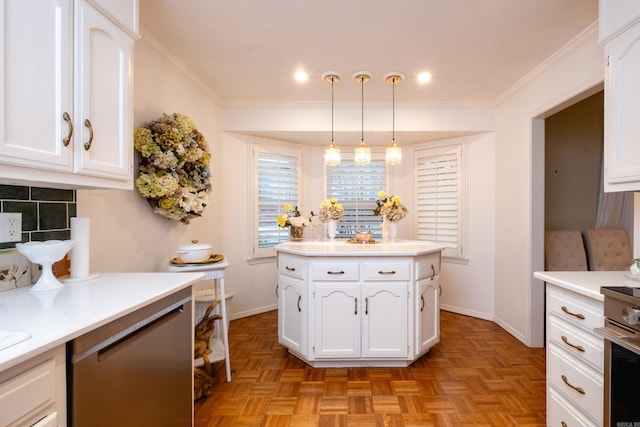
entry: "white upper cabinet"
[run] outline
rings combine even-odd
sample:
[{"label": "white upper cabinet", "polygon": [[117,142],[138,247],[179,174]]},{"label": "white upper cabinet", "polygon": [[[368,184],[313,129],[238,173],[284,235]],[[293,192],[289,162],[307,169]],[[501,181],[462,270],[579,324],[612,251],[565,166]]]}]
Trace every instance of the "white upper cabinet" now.
[{"label": "white upper cabinet", "polygon": [[133,38],[119,26],[84,0],[1,0],[0,25],[5,42],[1,49],[3,103],[0,108],[0,182],[86,188],[133,188],[132,58]]},{"label": "white upper cabinet", "polygon": [[606,192],[625,191],[635,191],[640,190],[640,128],[638,117],[640,113],[640,44],[640,2],[620,0],[602,0],[600,4],[601,19],[600,26],[600,40],[605,43],[605,122],[604,145],[604,179]]}]

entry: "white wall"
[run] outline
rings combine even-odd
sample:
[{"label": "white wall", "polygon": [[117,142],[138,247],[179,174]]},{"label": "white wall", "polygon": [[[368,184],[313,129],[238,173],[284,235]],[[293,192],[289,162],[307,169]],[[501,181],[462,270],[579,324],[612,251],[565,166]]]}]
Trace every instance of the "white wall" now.
[{"label": "white wall", "polygon": [[495,253],[495,321],[524,343],[531,346],[542,346],[544,321],[543,283],[531,277],[534,271],[543,269],[541,239],[544,227],[543,190],[539,188],[542,183],[533,178],[543,166],[539,140],[532,146],[534,134],[539,134],[541,123],[532,119],[543,117],[560,105],[601,83],[604,75],[604,61],[603,48],[597,44],[597,25],[593,25],[525,78],[499,103],[496,112],[496,209],[495,224],[496,228]]},{"label": "white wall", "polygon": [[224,252],[224,246],[221,237],[221,227],[217,226],[223,204],[220,199],[220,167],[222,163],[220,145],[220,108],[214,97],[160,52],[148,38],[144,38],[135,44],[134,75],[134,126],[139,126],[148,121],[159,117],[164,113],[182,112],[193,119],[198,129],[205,137],[212,155],[213,188],[210,205],[205,209],[203,217],[195,219],[188,225],[166,219],[153,213],[152,208],[137,191],[101,190],[78,190],[77,215],[89,217],[91,221],[91,272],[117,272],[166,271],[170,259],[175,256],[176,246],[189,243],[193,239],[212,244],[215,252]]}]

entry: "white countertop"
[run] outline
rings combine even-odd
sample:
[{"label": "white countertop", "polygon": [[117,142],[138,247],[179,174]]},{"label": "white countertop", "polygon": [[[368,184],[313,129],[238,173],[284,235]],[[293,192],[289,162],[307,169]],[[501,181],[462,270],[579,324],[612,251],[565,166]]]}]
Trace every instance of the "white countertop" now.
[{"label": "white countertop", "polygon": [[600,286],[619,286],[640,287],[640,282],[628,277],[629,273],[624,271],[579,271],[575,272],[567,271],[543,271],[534,273],[534,277],[583,295],[587,296],[600,301],[604,301],[604,297],[600,292]]},{"label": "white countertop", "polygon": [[287,253],[306,256],[334,256],[338,257],[347,256],[416,256],[444,250],[444,246],[428,241],[406,240],[396,240],[391,243],[359,244],[355,243],[348,243],[346,239],[335,239],[332,241],[318,241],[284,242],[279,244],[275,247],[277,251]]},{"label": "white countertop", "polygon": [[30,292],[30,287],[23,287],[8,291],[0,292],[0,330],[11,330],[28,331],[33,337],[0,351],[0,372],[36,355],[51,349],[120,317],[190,286],[204,277],[203,273],[193,272],[180,274],[168,273],[117,273],[103,274],[93,280],[68,283],[61,288],[48,291]]}]

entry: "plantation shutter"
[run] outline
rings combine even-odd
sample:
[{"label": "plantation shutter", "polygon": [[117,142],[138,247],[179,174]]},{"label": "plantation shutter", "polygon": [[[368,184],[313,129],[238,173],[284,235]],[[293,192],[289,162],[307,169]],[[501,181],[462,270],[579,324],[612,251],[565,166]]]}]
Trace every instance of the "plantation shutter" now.
[{"label": "plantation shutter", "polygon": [[367,165],[358,165],[353,161],[343,161],[337,166],[327,166],[327,199],[335,198],[344,208],[345,214],[338,224],[337,237],[348,238],[355,237],[355,231],[370,231],[374,238],[381,238],[380,224],[382,220],[380,216],[374,216],[373,211],[376,206],[375,201],[378,197],[378,192],[386,188],[386,163],[382,160],[373,160]]},{"label": "plantation shutter", "polygon": [[416,161],[417,201],[417,239],[422,240],[427,240],[439,243],[446,247],[444,253],[450,256],[461,256],[460,235],[460,149],[432,151],[432,155],[420,155]]},{"label": "plantation shutter", "polygon": [[298,156],[258,151],[257,156],[257,194],[258,240],[257,249],[271,248],[281,242],[288,240],[288,228],[281,229],[277,223],[277,216],[284,213],[283,206],[288,203],[295,207],[298,203],[299,197],[299,160]]}]

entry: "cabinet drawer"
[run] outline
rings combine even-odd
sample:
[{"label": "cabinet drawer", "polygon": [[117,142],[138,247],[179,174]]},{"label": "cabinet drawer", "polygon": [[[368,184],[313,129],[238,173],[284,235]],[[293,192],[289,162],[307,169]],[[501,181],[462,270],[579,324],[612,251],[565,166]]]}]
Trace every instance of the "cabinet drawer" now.
[{"label": "cabinet drawer", "polygon": [[362,276],[364,281],[396,281],[401,280],[406,281],[410,279],[410,274],[411,266],[410,262],[398,262],[391,261],[387,262],[380,262],[362,263]]},{"label": "cabinet drawer", "polygon": [[0,412],[0,425],[4,426],[10,425],[17,420],[35,411],[43,408],[55,402],[55,361],[51,359],[14,377],[0,384],[0,408],[4,408]]},{"label": "cabinet drawer", "polygon": [[358,264],[352,263],[333,263],[314,262],[312,265],[312,280],[317,281],[358,281]]},{"label": "cabinet drawer", "polygon": [[279,273],[285,275],[301,279],[306,279],[306,261],[304,258],[281,254],[278,258],[278,269]]},{"label": "cabinet drawer", "polygon": [[600,372],[603,372],[604,365],[603,365],[604,347],[603,339],[593,334],[587,332],[559,319],[555,316],[550,316],[547,328],[548,339],[567,352],[589,364]]},{"label": "cabinet drawer", "polygon": [[594,371],[578,360],[567,355],[554,344],[549,345],[547,365],[547,382],[561,393],[571,402],[583,411],[595,419],[598,420],[602,418],[603,410],[603,379],[602,374]]},{"label": "cabinet drawer", "polygon": [[591,332],[595,328],[604,326],[604,312],[603,303],[574,293],[563,291],[550,286],[547,290],[547,308],[549,312],[570,323],[578,326]]},{"label": "cabinet drawer", "polygon": [[420,257],[416,262],[416,276],[418,280],[426,278],[434,277],[440,273],[440,253],[433,253],[435,254],[430,254],[424,257]]},{"label": "cabinet drawer", "polygon": [[551,387],[548,391],[547,426],[558,426],[579,427],[596,427],[599,425],[592,421],[583,413],[562,396],[555,388]]}]

